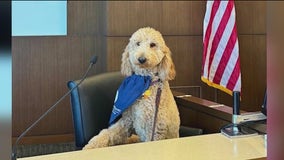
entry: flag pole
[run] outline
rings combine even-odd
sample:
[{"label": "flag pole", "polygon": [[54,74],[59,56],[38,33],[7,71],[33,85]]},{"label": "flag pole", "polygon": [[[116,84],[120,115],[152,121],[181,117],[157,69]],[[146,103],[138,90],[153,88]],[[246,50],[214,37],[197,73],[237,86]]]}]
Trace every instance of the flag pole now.
[{"label": "flag pole", "polygon": [[231,138],[239,137],[243,137],[248,136],[255,135],[259,134],[257,132],[247,127],[240,124],[238,120],[238,118],[240,115],[240,92],[236,91],[233,91],[233,108],[232,119],[232,123],[221,128],[221,133]]},{"label": "flag pole", "polygon": [[233,0],[227,1],[217,1],[207,0],[206,6],[206,10],[203,23],[203,48],[202,67],[202,71],[201,80],[210,86],[215,88],[214,95],[215,102],[219,101],[218,100],[218,93],[217,89],[219,89],[230,95],[233,95],[233,104],[232,123],[223,127],[221,130],[222,133],[230,137],[234,137],[245,136],[257,133],[247,127],[244,126],[244,122],[249,121],[266,119],[266,116],[263,114],[254,113],[243,115],[240,114],[240,103],[241,81],[241,72],[239,50],[238,36],[237,31],[236,18],[235,5]]}]

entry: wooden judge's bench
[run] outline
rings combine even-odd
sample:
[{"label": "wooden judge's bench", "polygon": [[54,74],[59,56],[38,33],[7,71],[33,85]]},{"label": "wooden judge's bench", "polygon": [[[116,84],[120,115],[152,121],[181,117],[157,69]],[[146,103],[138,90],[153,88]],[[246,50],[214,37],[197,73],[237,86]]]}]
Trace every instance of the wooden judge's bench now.
[{"label": "wooden judge's bench", "polygon": [[[203,133],[206,134],[215,133],[219,133],[222,126],[224,126],[232,122],[232,111],[233,113],[232,107],[231,107],[221,104],[204,99],[189,95],[182,93],[184,92],[173,91],[175,90],[171,91],[173,92],[175,99],[179,109],[180,114],[181,122],[183,126],[187,126],[199,128],[203,129]],[[246,111],[241,110],[240,113],[244,113]]]},{"label": "wooden judge's bench", "polygon": [[263,160],[267,156],[264,138],[260,135],[249,137],[242,138],[230,139],[219,133],[216,134],[211,134],[181,138],[172,139],[132,144],[109,147],[79,151],[68,152],[62,153],[39,156],[23,158],[18,159],[21,160],[88,160],[92,160],[96,159],[103,160],[173,160],[225,160],[234,159],[236,160],[253,159]]},{"label": "wooden judge's bench", "polygon": [[[220,104],[200,98],[193,96],[187,96],[180,92],[177,92],[173,91],[174,96],[175,94],[175,99],[179,109],[181,121],[182,125],[187,126],[199,128],[203,129],[204,134],[213,133],[218,133],[220,132],[220,128],[225,125],[231,123],[232,117],[232,107]],[[179,96],[181,97],[176,97]]]},{"label": "wooden judge's bench", "polygon": [[172,160],[177,159],[182,160],[195,159],[202,160],[209,159],[213,160],[244,159],[253,159],[262,160],[266,159],[267,153],[267,143],[266,136],[262,135],[257,135],[239,138],[229,138],[220,133],[220,128],[224,125],[231,123],[232,112],[232,108],[224,105],[222,105],[196,97],[173,91],[178,107],[179,105],[180,112],[187,112],[188,116],[181,116],[181,120],[185,126],[186,125],[203,129],[205,133],[204,135],[172,139],[150,142],[139,143],[126,145],[122,145],[110,147],[95,149],[69,152],[32,157],[20,158],[20,160],[64,160],[62,159],[75,160],[79,159],[84,160],[98,159],[111,160],[146,160],[144,159],[153,160]]}]

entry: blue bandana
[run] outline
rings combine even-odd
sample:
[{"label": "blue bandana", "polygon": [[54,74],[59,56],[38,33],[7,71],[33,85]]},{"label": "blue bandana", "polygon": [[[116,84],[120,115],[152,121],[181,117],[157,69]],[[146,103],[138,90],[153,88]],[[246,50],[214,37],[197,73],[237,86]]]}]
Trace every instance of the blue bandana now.
[{"label": "blue bandana", "polygon": [[116,119],[129,107],[140,97],[141,97],[144,92],[149,88],[151,81],[151,77],[149,76],[142,76],[133,74],[133,75],[126,78],[124,80],[117,91],[111,116],[109,122],[110,125],[113,124]]}]

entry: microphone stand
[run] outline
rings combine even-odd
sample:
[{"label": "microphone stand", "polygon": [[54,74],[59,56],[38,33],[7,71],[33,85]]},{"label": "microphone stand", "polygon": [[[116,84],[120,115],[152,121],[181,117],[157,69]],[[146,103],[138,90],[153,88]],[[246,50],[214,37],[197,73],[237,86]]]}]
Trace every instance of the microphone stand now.
[{"label": "microphone stand", "polygon": [[33,123],[23,132],[21,134],[16,140],[15,144],[12,149],[12,155],[11,159],[14,160],[18,159],[17,158],[17,146],[20,139],[24,136],[37,124],[47,115],[52,111],[53,111],[58,104],[67,96],[75,89],[84,81],[93,65],[95,64],[98,58],[96,55],[91,58],[89,66],[87,70],[80,81],[70,90],[65,94],[54,104],[43,114]]},{"label": "microphone stand", "polygon": [[259,134],[255,131],[243,125],[242,126],[238,120],[238,119],[241,115],[240,114],[240,92],[233,91],[233,108],[232,123],[221,128],[221,133],[230,138],[243,137],[254,135],[255,135]]}]

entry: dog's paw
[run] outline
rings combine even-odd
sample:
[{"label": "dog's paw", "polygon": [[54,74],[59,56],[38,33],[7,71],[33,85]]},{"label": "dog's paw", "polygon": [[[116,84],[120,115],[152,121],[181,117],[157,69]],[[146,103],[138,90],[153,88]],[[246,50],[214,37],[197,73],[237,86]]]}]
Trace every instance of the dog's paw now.
[{"label": "dog's paw", "polygon": [[109,146],[109,136],[107,130],[102,130],[99,135],[93,137],[83,148],[83,150],[98,148],[106,147]]},{"label": "dog's paw", "polygon": [[141,142],[141,141],[138,135],[132,134],[131,136],[127,138],[126,144],[136,143]]},{"label": "dog's paw", "polygon": [[85,145],[82,149],[82,150],[86,150],[90,149],[99,148],[94,145],[89,143]]}]

